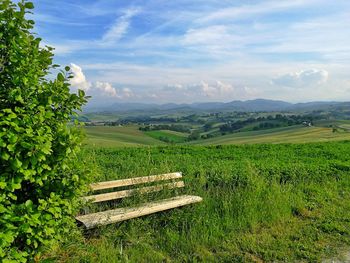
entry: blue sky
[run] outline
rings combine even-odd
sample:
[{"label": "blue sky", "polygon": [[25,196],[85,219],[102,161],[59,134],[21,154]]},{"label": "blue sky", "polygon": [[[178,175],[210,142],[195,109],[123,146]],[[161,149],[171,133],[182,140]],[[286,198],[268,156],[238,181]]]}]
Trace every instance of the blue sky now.
[{"label": "blue sky", "polygon": [[350,25],[350,0],[315,0],[217,1],[203,0],[187,1],[183,0],[173,1],[158,0],[142,1],[89,1],[70,1],[34,0],[35,7],[34,16],[36,23],[35,31],[45,40],[45,44],[55,47],[55,59],[58,64],[71,66],[75,77],[72,81],[72,87],[84,89],[93,97],[91,104],[96,105],[117,102],[150,102],[163,103],[172,102],[227,101],[240,99],[244,100],[258,98],[279,99],[294,102],[322,100],[350,100]]}]

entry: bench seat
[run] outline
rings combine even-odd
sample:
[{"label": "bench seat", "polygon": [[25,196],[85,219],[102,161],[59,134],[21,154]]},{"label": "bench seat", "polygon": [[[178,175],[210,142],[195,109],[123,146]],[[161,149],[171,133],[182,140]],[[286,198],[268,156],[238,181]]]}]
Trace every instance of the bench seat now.
[{"label": "bench seat", "polygon": [[[184,181],[179,181],[182,177],[182,172],[174,172],[172,173],[146,176],[115,180],[90,184],[90,189],[93,191],[109,191],[109,192],[86,196],[82,197],[82,201],[92,203],[98,203],[130,197],[137,195],[163,191],[164,190],[168,190],[182,188],[185,186]],[[181,195],[171,198],[149,202],[140,206],[114,209],[105,211],[76,216],[76,220],[86,227],[88,229],[103,225],[114,223],[142,216],[170,209],[187,205],[194,203],[201,202],[202,198],[198,196],[186,195]],[[128,189],[113,191],[113,190],[122,188],[121,187]]]},{"label": "bench seat", "polygon": [[94,227],[118,222],[142,216],[166,210],[187,205],[194,203],[201,202],[202,198],[198,196],[186,195],[182,195],[175,197],[152,202],[140,206],[129,208],[119,208],[85,215],[77,216],[76,219],[84,225],[88,229],[94,228]]}]

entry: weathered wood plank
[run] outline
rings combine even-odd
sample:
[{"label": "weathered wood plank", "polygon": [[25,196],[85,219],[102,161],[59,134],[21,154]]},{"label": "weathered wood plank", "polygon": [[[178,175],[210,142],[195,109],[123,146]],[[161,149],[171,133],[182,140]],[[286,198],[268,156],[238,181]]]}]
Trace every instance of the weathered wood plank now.
[{"label": "weathered wood plank", "polygon": [[110,200],[119,199],[137,194],[141,194],[160,191],[164,189],[167,189],[180,188],[185,186],[183,181],[178,181],[180,182],[175,182],[158,185],[152,186],[143,187],[126,190],[119,191],[108,193],[94,195],[82,197],[83,200],[87,201],[91,201],[94,203],[106,201]]},{"label": "weathered wood plank", "polygon": [[83,223],[85,227],[89,229],[98,226],[105,225],[126,220],[158,212],[195,203],[202,201],[202,197],[197,196],[184,195],[162,200],[149,203],[142,206],[131,208],[120,208],[112,210],[84,215],[75,217],[77,220]]},{"label": "weathered wood plank", "polygon": [[171,173],[156,175],[147,176],[143,177],[139,177],[124,179],[109,181],[105,182],[101,182],[90,184],[90,187],[93,191],[120,187],[146,183],[158,181],[162,181],[167,180],[181,178],[183,173],[179,172],[173,172],[175,173]]}]

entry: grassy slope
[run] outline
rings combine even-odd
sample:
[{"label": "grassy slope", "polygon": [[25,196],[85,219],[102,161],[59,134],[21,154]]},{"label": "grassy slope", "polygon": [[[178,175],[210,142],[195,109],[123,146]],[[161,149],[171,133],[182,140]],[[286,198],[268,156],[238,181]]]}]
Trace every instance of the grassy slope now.
[{"label": "grassy slope", "polygon": [[[334,253],[339,246],[350,245],[350,203],[348,199],[350,195],[350,142],[331,142],[333,143],[224,146],[184,146],[112,149],[87,149],[81,159],[87,162],[93,159],[92,164],[99,172],[97,180],[106,180],[161,173],[172,171],[182,171],[187,187],[183,192],[202,196],[204,200],[202,203],[152,215],[100,228],[90,232],[86,232],[85,237],[70,239],[60,250],[50,252],[60,262],[237,262],[288,261],[318,262]],[[159,198],[161,196],[146,195],[141,201]]]},{"label": "grassy slope", "polygon": [[235,133],[209,139],[205,140],[200,140],[191,142],[191,144],[209,145],[226,144],[245,144],[268,143],[280,143],[319,142],[324,141],[343,140],[350,139],[350,133],[333,133],[332,128],[320,127],[310,127],[293,126],[289,127],[279,128],[266,130],[246,132]]},{"label": "grassy slope", "polygon": [[183,133],[174,131],[164,130],[156,130],[154,131],[149,131],[145,132],[145,134],[150,136],[151,137],[159,140],[161,137],[166,138],[171,141],[176,143],[180,143],[186,141],[188,134]]},{"label": "grassy slope", "polygon": [[317,126],[328,127],[331,125],[333,127],[339,127],[350,131],[350,121],[348,120],[331,120],[329,121],[323,120],[321,121],[317,121],[316,124]]},{"label": "grassy slope", "polygon": [[101,114],[97,113],[88,113],[83,115],[84,116],[93,121],[114,121],[118,119],[119,117],[118,115],[111,113],[105,113]]},{"label": "grassy slope", "polygon": [[186,137],[190,134],[187,133],[175,131],[167,130],[162,130],[160,131],[165,132],[169,134],[175,135],[181,137]]},{"label": "grassy slope", "polygon": [[[204,140],[191,141],[190,144],[207,145],[230,144],[244,144],[267,143],[297,143],[345,140],[350,139],[350,132],[332,132],[332,128],[324,127],[316,127],[292,126],[291,127],[287,127],[264,130],[257,131],[243,132],[225,135]],[[183,135],[184,134],[170,131],[153,131],[145,133],[138,130],[137,126],[117,127],[110,127],[101,126],[97,127],[86,127],[87,135],[86,144],[91,146],[114,147],[149,145],[160,145],[165,143],[157,139],[160,136],[167,137],[180,143],[184,141]],[[346,123],[342,123],[342,125],[347,125]]]},{"label": "grassy slope", "polygon": [[139,131],[137,126],[116,127],[98,126],[93,127],[85,127],[87,135],[86,144],[93,147],[97,146],[106,147],[120,147],[129,146],[152,145],[160,145],[165,143],[150,137]]}]

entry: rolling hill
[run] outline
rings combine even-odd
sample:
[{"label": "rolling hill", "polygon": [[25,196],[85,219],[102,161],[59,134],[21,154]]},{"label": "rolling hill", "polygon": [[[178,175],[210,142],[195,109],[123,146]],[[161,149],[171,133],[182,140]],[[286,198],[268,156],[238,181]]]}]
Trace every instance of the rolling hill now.
[{"label": "rolling hill", "polygon": [[116,127],[99,126],[93,127],[85,127],[87,135],[85,142],[86,146],[115,147],[146,146],[161,145],[166,143],[159,140],[159,136],[165,136],[168,134],[169,138],[175,137],[174,142],[193,145],[208,145],[231,144],[246,144],[269,143],[297,143],[316,142],[329,141],[350,140],[350,132],[333,132],[333,129],[328,127],[306,127],[298,125],[294,126],[255,131],[242,132],[230,134],[203,140],[199,140],[188,142],[182,142],[185,140],[179,140],[179,136],[178,133],[172,135],[170,131],[165,131],[149,134],[146,132],[139,131],[137,126],[133,125],[134,126]]},{"label": "rolling hill", "polygon": [[317,102],[297,103],[295,104],[283,101],[263,99],[242,101],[238,100],[229,102],[206,102],[187,104],[175,104],[177,103],[159,104],[133,103],[115,103],[111,105],[102,105],[98,107],[88,107],[84,109],[85,113],[99,112],[108,113],[116,112],[123,113],[131,113],[160,112],[164,113],[179,112],[199,112],[204,111],[208,112],[223,111],[241,111],[252,112],[265,111],[269,112],[274,111],[298,111],[305,110],[309,111],[318,110],[324,110],[345,109],[350,107],[350,102],[334,102],[330,101],[322,102]]},{"label": "rolling hill", "polygon": [[138,130],[137,126],[111,127],[101,126],[97,126],[93,127],[85,127],[85,129],[87,136],[85,143],[86,146],[99,147],[129,147],[136,146],[159,145],[164,144],[164,142],[153,138],[149,136]]},{"label": "rolling hill", "polygon": [[318,142],[327,141],[346,140],[350,140],[350,133],[343,133],[333,132],[332,128],[322,127],[305,127],[297,125],[295,126],[256,131],[243,132],[226,135],[204,140],[201,140],[190,142],[190,144],[207,145],[230,144],[245,144],[268,143],[295,143]]}]

